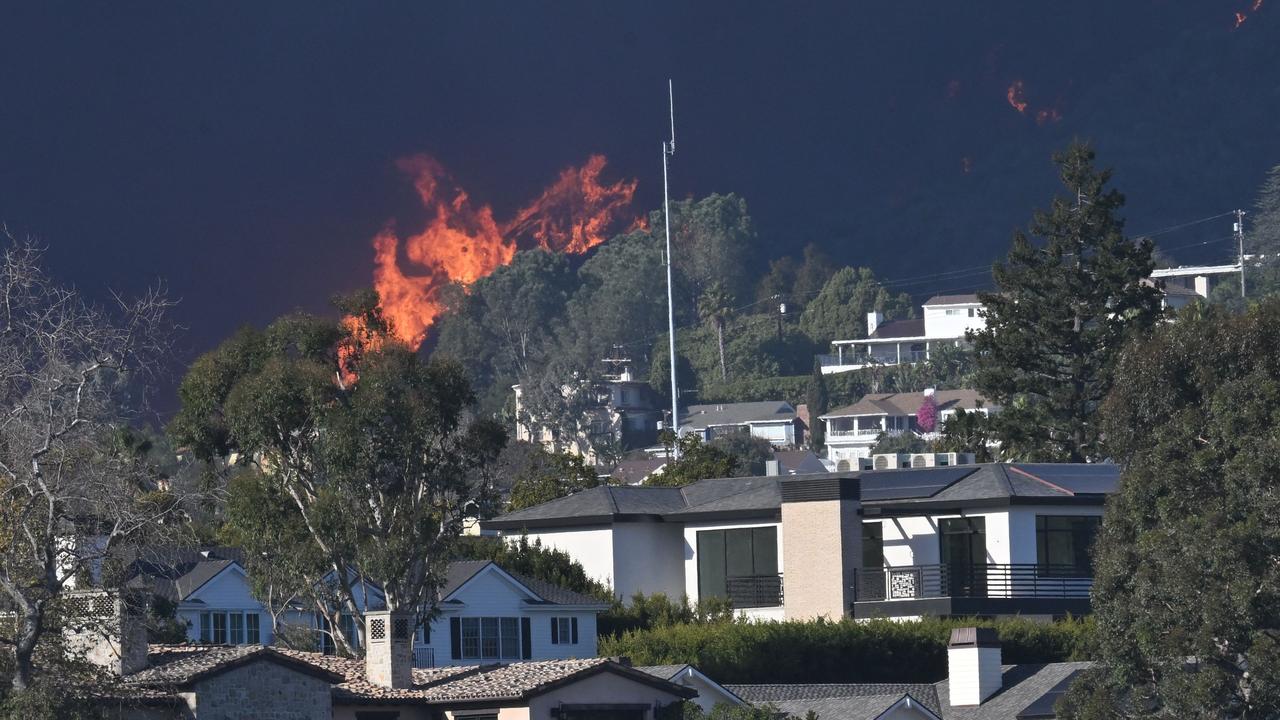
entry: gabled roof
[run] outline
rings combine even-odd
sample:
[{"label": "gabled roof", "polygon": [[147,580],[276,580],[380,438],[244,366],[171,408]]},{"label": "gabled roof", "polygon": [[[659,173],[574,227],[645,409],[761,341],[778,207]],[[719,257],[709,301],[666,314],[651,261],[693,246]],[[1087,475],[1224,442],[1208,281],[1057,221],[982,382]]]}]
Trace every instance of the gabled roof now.
[{"label": "gabled roof", "polygon": [[211,548],[202,550],[181,548],[153,547],[129,550],[126,574],[126,586],[136,589],[144,589],[174,602],[183,602],[208,582],[232,566],[240,567],[241,552],[234,548]]},{"label": "gabled roof", "polygon": [[827,472],[826,467],[818,456],[809,450],[779,450],[774,452],[774,459],[778,460],[780,471],[784,474],[799,474],[822,473]]},{"label": "gabled roof", "polygon": [[[853,404],[832,410],[822,415],[819,419],[830,419],[842,417],[878,415],[897,416],[915,416],[924,400],[924,393],[873,393],[865,395]],[[968,389],[936,390],[933,396],[940,412],[958,409],[971,410],[988,405],[984,397],[976,391]]]},{"label": "gabled roof", "polygon": [[982,304],[976,293],[963,294],[937,295],[924,302],[923,306],[957,305]]},{"label": "gabled roof", "polygon": [[625,460],[619,463],[615,469],[609,474],[613,481],[626,485],[637,485],[653,473],[664,467],[667,462],[667,458],[645,458],[633,460]]},{"label": "gabled roof", "polygon": [[914,319],[897,320],[880,323],[868,337],[872,339],[905,338],[916,338],[925,336],[925,326],[924,319]]},{"label": "gabled roof", "polygon": [[636,666],[636,670],[673,682],[680,684],[679,677],[691,675],[738,704],[747,704],[747,701],[736,694],[726,686],[719,683],[709,677],[690,664],[670,664],[666,665],[646,666]]},{"label": "gabled roof", "polygon": [[492,561],[484,560],[456,561],[449,564],[446,574],[446,582],[439,595],[442,601],[457,599],[452,596],[472,579],[491,566],[496,571],[509,578],[534,597],[532,602],[549,605],[568,605],[607,606],[601,600],[522,574],[508,571]]},{"label": "gabled roof", "polygon": [[769,704],[793,716],[802,717],[810,710],[814,710],[820,718],[844,718],[874,720],[907,697],[935,716],[940,715],[940,702],[934,684],[924,683],[911,684],[901,683],[865,683],[861,684],[792,684],[726,685],[728,689],[752,704],[758,705]]},{"label": "gabled roof", "polygon": [[508,665],[460,666],[413,670],[413,687],[393,690],[367,682],[363,661],[315,653],[259,646],[176,646],[152,645],[148,655],[149,667],[122,679],[122,686],[142,692],[156,690],[175,692],[189,687],[199,680],[254,662],[263,661],[277,663],[299,672],[321,678],[333,684],[334,701],[364,703],[381,701],[433,705],[527,700],[571,682],[600,673],[611,673],[686,698],[696,695],[695,691],[634,669],[610,658],[513,663]]},{"label": "gabled roof", "polygon": [[681,421],[681,430],[685,428],[699,430],[715,426],[732,426],[771,422],[784,422],[796,419],[796,408],[784,401],[753,402],[693,405],[689,406]]},{"label": "gabled roof", "polygon": [[[856,478],[860,481],[863,510],[868,514],[889,510],[912,512],[935,506],[955,507],[1000,505],[1016,503],[1057,503],[1102,505],[1104,496],[1115,491],[1119,480],[1120,467],[1108,464],[1042,464],[992,463],[943,467],[827,473],[827,477]],[[802,476],[765,476],[703,480],[681,488],[638,487],[624,488],[602,486],[480,523],[484,529],[517,531],[526,528],[600,526],[622,521],[680,522],[738,518],[778,518],[781,508],[781,486],[782,482],[809,482],[824,475],[814,474]],[[606,509],[601,509],[600,495],[610,498]],[[598,496],[587,502],[575,499],[588,494]]]}]

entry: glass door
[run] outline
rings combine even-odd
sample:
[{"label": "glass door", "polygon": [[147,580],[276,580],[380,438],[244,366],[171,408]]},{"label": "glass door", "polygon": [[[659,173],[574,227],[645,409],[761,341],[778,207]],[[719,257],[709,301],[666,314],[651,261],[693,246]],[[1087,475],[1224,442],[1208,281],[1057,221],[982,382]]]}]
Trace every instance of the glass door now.
[{"label": "glass door", "polygon": [[943,594],[954,597],[986,597],[986,561],[985,518],[948,518],[939,520],[940,554]]}]

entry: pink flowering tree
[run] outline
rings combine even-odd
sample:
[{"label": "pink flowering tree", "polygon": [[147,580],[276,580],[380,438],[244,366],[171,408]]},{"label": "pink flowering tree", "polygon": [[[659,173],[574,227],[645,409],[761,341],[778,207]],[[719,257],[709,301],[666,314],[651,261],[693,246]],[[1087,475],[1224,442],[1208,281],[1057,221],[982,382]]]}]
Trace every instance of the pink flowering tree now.
[{"label": "pink flowering tree", "polygon": [[937,428],[938,422],[938,409],[933,390],[929,389],[925,391],[923,401],[916,413],[916,417],[918,426],[921,431],[927,433],[933,432]]}]

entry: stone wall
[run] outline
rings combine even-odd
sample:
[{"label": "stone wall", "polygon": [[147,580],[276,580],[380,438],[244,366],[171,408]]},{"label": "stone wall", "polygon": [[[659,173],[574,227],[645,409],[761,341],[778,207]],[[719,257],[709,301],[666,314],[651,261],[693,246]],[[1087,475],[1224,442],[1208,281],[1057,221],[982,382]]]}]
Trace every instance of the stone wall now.
[{"label": "stone wall", "polygon": [[333,717],[331,685],[324,679],[292,669],[271,660],[259,659],[243,666],[220,673],[196,683],[193,692],[184,694],[193,716],[199,720],[239,720],[245,718],[260,720],[309,720]]}]

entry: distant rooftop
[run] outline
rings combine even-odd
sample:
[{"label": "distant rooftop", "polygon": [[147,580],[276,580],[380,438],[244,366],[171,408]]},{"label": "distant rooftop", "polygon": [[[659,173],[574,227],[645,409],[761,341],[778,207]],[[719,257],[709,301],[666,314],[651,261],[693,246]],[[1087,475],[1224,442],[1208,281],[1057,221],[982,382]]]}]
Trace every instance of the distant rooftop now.
[{"label": "distant rooftop", "polygon": [[690,405],[681,421],[681,428],[700,430],[710,427],[721,426],[732,426],[768,422],[781,422],[794,420],[796,416],[795,407],[784,401],[763,401],[754,402]]},{"label": "distant rooftop", "polygon": [[[842,417],[876,415],[903,416],[914,416],[923,402],[924,394],[917,392],[911,393],[879,393],[867,394],[853,404],[832,410],[823,415],[818,419],[829,419]],[[988,405],[983,396],[976,391],[968,389],[934,391],[934,398],[940,410],[964,409],[969,410]]]},{"label": "distant rooftop", "polygon": [[884,322],[878,325],[875,331],[867,337],[875,339],[921,337],[925,336],[925,321],[921,319],[907,319]]},{"label": "distant rooftop", "polygon": [[970,294],[936,295],[923,303],[923,306],[960,305],[981,304],[977,294],[972,293]]}]

